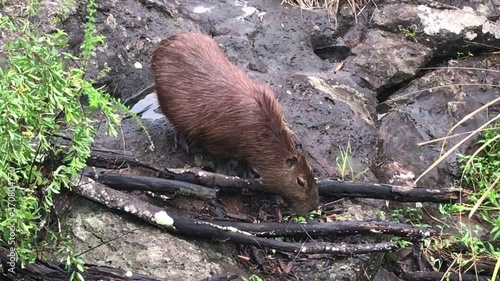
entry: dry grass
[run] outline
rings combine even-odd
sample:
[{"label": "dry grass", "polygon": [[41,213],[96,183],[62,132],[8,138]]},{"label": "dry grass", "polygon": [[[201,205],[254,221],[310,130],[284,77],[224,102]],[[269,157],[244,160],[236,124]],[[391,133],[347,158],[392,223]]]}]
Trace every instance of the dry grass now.
[{"label": "dry grass", "polygon": [[[415,181],[416,183],[425,175],[431,170],[433,169],[440,163],[448,156],[452,153],[465,142],[469,139],[473,137],[478,133],[482,131],[489,125],[500,119],[500,114],[498,114],[485,123],[477,129],[473,131],[464,138],[445,153],[440,155],[440,157],[425,170]],[[450,137],[455,129],[461,124],[466,121],[474,117],[477,113],[488,109],[490,106],[500,102],[500,98],[497,98],[482,106],[476,110],[466,116],[450,129],[445,139]],[[446,142],[443,142],[442,149],[443,153],[444,146]]]},{"label": "dry grass", "polygon": [[374,0],[282,0],[281,4],[287,4],[305,10],[325,9],[327,12],[330,19],[336,23],[337,13],[338,15],[339,8],[342,2],[347,3],[350,7],[356,22],[358,17],[365,9],[367,3]]}]

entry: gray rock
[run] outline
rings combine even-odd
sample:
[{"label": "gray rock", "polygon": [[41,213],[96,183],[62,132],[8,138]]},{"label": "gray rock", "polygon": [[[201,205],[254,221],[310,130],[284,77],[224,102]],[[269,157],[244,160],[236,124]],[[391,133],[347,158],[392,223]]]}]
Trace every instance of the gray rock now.
[{"label": "gray rock", "polygon": [[423,67],[430,59],[432,54],[430,49],[420,44],[394,36],[394,34],[388,32],[373,30],[366,35],[367,37],[365,41],[357,46],[352,50],[354,58],[353,57],[352,62],[355,74],[361,76],[375,91],[379,91],[407,80],[415,76],[420,67]]},{"label": "gray rock", "polygon": [[394,3],[385,5],[375,11],[373,18],[373,23],[380,28],[404,35],[406,29],[411,32],[415,32],[415,37],[410,39],[432,48],[435,56],[457,56],[457,51],[471,50],[471,51],[489,46],[500,46],[500,24],[491,19],[498,19],[500,12],[499,6],[492,1],[457,1],[464,4],[459,6],[435,2],[433,6],[426,1],[413,1],[409,3],[401,3],[397,1],[390,1]]},{"label": "gray rock", "polygon": [[[499,59],[493,56],[468,58],[467,60],[449,61],[447,65],[458,69],[441,69],[432,71],[414,81],[410,85],[391,96],[387,103],[392,106],[392,110],[381,120],[379,134],[382,145],[384,163],[397,163],[413,175],[420,175],[432,163],[437,159],[441,151],[442,142],[419,146],[418,143],[445,136],[452,127],[470,113],[500,96],[499,89],[487,85],[493,85],[500,77],[498,72],[488,71],[489,68],[498,69]],[[453,186],[453,180],[460,176],[456,162],[457,158],[454,152],[446,158],[438,167],[422,178],[419,185],[435,188]],[[452,134],[459,134],[475,130],[498,113],[498,106],[482,111],[456,128]],[[463,153],[475,142],[477,138],[471,138],[462,145],[456,152]],[[461,141],[463,137],[456,137],[448,140],[444,147],[445,151]],[[458,83],[463,86],[451,86]],[[462,69],[469,67],[478,69]],[[384,177],[384,181],[391,180]]]},{"label": "gray rock", "polygon": [[[156,276],[167,277],[171,280],[200,280],[209,276],[214,272],[222,272],[226,270],[238,271],[234,260],[229,256],[218,255],[209,249],[225,248],[221,246],[211,247],[208,242],[200,243],[194,243],[175,236],[166,234],[152,226],[135,221],[131,221],[127,218],[110,212],[95,203],[82,199],[75,202],[72,209],[67,218],[65,223],[71,226],[70,232],[73,239],[74,248],[77,253],[84,253],[80,256],[88,263],[118,267],[124,270]],[[217,260],[222,262],[227,266],[223,269]]]}]

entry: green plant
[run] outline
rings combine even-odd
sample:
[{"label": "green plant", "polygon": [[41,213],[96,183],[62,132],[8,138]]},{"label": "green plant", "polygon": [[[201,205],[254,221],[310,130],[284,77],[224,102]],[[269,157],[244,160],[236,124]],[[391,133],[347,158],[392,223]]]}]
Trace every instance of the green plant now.
[{"label": "green plant", "polygon": [[306,217],[302,216],[290,215],[292,216],[285,216],[283,217],[283,221],[287,222],[294,221],[292,222],[303,223],[307,223]]},{"label": "green plant", "polygon": [[[70,280],[84,280],[83,275],[82,277],[81,272],[84,272],[84,261],[80,258],[77,255],[72,249],[72,245],[71,238],[67,236],[63,238],[64,245],[66,246],[58,250],[60,251],[62,250],[66,252],[66,258],[65,267],[66,271],[71,272],[70,275]],[[54,234],[55,237],[58,234]]]},{"label": "green plant", "polygon": [[83,63],[86,65],[95,47],[99,44],[104,42],[105,37],[101,35],[95,35],[95,19],[94,15],[97,10],[97,5],[94,0],[90,0],[87,5],[87,14],[86,19],[87,21],[84,33],[84,39],[83,43],[81,47],[82,51],[81,56]]},{"label": "green plant", "polygon": [[382,210],[378,210],[377,213],[380,218],[380,219],[385,220],[387,215],[386,211]]},{"label": "green plant", "polygon": [[[71,279],[82,280],[83,262],[71,249],[71,243],[57,231],[48,230],[49,239],[39,243],[35,243],[41,227],[42,214],[50,213],[54,197],[63,188],[71,188],[72,181],[86,164],[86,160],[90,153],[90,147],[96,133],[95,126],[105,118],[107,122],[108,134],[116,136],[119,119],[115,112],[116,108],[125,109],[123,105],[92,85],[92,81],[85,80],[85,67],[95,46],[103,42],[104,37],[95,35],[94,26],[95,1],[91,0],[88,4],[87,22],[81,55],[77,56],[61,51],[67,44],[67,34],[60,30],[51,34],[41,34],[28,20],[21,18],[0,17],[0,30],[11,37],[0,51],[0,117],[0,182],[0,234],[0,244],[14,250],[16,260],[23,267],[42,253],[35,249],[53,247],[67,254],[66,268],[71,274]],[[61,146],[61,133],[70,140],[68,144]],[[79,102],[82,95],[88,98],[88,104],[84,105]]]},{"label": "green plant", "polygon": [[[305,216],[300,216],[293,214],[292,215],[288,215],[283,217],[283,221],[287,222],[292,221],[300,223],[307,223],[307,220]],[[314,219],[316,217],[324,217],[324,216],[320,211],[314,210],[307,215],[307,216],[310,220]]]},{"label": "green plant", "polygon": [[77,0],[66,0],[61,3],[61,7],[60,10],[53,20],[53,23],[59,23],[65,19],[70,15],[71,11],[71,7],[76,5],[77,4]]},{"label": "green plant", "polygon": [[404,27],[400,25],[398,27],[399,30],[402,34],[404,38],[417,42],[417,34],[421,32],[415,24],[413,24],[408,27]]},{"label": "green plant", "polygon": [[466,54],[462,52],[457,52],[457,59],[464,58],[469,58],[474,56],[472,52],[468,51],[467,54]]},{"label": "green plant", "polygon": [[340,158],[336,156],[336,163],[338,168],[341,175],[341,180],[345,181],[348,174],[352,176],[351,177],[350,180],[353,181],[358,177],[367,172],[368,168],[357,174],[355,174],[355,172],[351,162],[351,156],[352,152],[351,149],[350,142],[349,140],[346,148],[339,147],[340,153]]},{"label": "green plant", "polygon": [[411,246],[413,243],[404,239],[400,237],[394,237],[393,236],[392,241],[396,243],[397,247],[401,248],[405,248]]},{"label": "green plant", "polygon": [[263,279],[259,276],[255,274],[251,274],[253,275],[249,276],[248,281],[262,281],[265,279]]},{"label": "green plant", "polygon": [[[439,205],[440,212],[450,218],[455,216],[459,218],[457,225],[458,234],[454,236],[455,241],[467,247],[468,253],[456,256],[456,264],[459,266],[468,266],[475,265],[478,261],[489,260],[497,260],[496,268],[500,267],[500,249],[497,242],[500,238],[500,191],[498,187],[500,179],[500,123],[493,123],[482,132],[482,136],[477,143],[479,147],[470,155],[457,153],[459,159],[460,167],[463,171],[462,182],[470,191],[467,202],[456,204]],[[468,220],[475,216],[482,222],[480,226],[463,220],[463,214],[468,214]],[[483,233],[487,233],[489,237],[485,239]]]},{"label": "green plant", "polygon": [[406,223],[408,223],[424,227],[429,225],[423,223],[423,212],[421,206],[418,206],[422,204],[417,203],[417,206],[412,208],[407,208],[395,209],[391,211],[391,216],[393,220],[393,221],[399,223],[403,218]]}]

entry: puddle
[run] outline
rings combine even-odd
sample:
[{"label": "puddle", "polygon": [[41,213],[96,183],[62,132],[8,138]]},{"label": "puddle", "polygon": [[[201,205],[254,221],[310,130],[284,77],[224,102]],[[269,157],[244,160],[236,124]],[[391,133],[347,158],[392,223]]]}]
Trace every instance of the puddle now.
[{"label": "puddle", "polygon": [[193,11],[194,13],[201,14],[205,13],[210,12],[213,7],[207,8],[202,6],[198,6],[193,9]]},{"label": "puddle", "polygon": [[392,107],[385,103],[380,103],[376,106],[377,116],[377,121],[381,121],[383,118],[384,117],[389,113],[392,108]]},{"label": "puddle", "polygon": [[256,12],[257,12],[257,9],[253,7],[245,7],[241,9],[245,14],[244,13],[243,17],[246,17],[251,15]]},{"label": "puddle", "polygon": [[137,114],[140,114],[142,119],[149,119],[156,120],[162,118],[164,118],[164,114],[156,113],[155,110],[159,108],[159,103],[157,98],[156,93],[152,93],[150,94],[149,94],[144,98],[136,103],[131,109],[131,111]]},{"label": "puddle", "polygon": [[243,15],[236,18],[236,21],[241,21],[245,19],[246,17],[250,16],[255,13],[258,12],[258,9],[254,7],[248,6],[248,1],[237,1],[233,4],[238,7],[242,7],[241,9],[244,13]]}]

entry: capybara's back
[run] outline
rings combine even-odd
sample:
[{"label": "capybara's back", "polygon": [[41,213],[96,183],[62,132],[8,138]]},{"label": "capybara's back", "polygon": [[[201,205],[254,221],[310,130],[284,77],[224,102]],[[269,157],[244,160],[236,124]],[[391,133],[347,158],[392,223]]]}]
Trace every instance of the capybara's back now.
[{"label": "capybara's back", "polygon": [[246,160],[261,175],[264,186],[280,195],[296,212],[304,213],[318,206],[318,194],[311,168],[293,140],[290,130],[284,120],[283,110],[270,87],[266,84],[253,82],[245,73],[229,62],[213,39],[201,33],[188,32],[176,34],[162,41],[153,54],[152,67],[155,78],[157,94],[161,109],[175,128],[177,133],[204,146],[213,154],[224,157],[238,157]]}]

